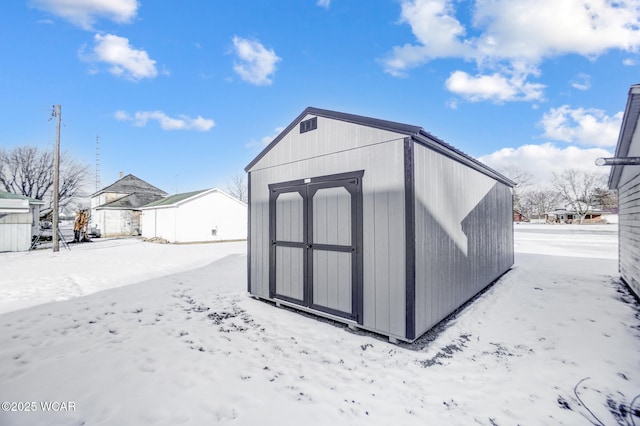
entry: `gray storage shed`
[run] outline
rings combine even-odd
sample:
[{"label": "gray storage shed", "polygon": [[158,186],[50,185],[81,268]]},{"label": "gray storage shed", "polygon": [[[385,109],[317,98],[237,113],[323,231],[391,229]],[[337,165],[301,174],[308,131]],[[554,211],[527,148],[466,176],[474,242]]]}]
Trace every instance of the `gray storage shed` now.
[{"label": "gray storage shed", "polygon": [[619,270],[621,277],[638,297],[640,297],[640,166],[624,159],[629,160],[640,157],[640,130],[638,126],[640,119],[640,85],[634,85],[630,88],[615,154],[615,158],[621,160],[621,164],[612,167],[609,178],[609,188],[618,191],[619,221]]},{"label": "gray storage shed", "polygon": [[426,132],[421,127],[308,107],[247,166],[249,191],[248,289],[251,295],[338,320],[353,326],[386,335],[392,340],[413,341],[510,269],[514,262],[512,181]]}]

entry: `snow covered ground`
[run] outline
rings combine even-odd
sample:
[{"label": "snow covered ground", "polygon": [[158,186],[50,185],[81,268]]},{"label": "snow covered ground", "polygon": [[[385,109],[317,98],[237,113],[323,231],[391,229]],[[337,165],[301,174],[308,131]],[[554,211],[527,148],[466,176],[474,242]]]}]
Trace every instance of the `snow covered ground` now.
[{"label": "snow covered ground", "polygon": [[385,339],[249,298],[246,292],[246,244],[159,245],[135,239],[97,240],[58,252],[0,253],[0,425],[199,425],[206,424],[407,425],[624,424],[640,424],[640,383],[640,308],[617,278],[617,230],[616,226],[514,225],[516,230],[516,262],[512,270],[452,319],[413,344],[389,344]]}]

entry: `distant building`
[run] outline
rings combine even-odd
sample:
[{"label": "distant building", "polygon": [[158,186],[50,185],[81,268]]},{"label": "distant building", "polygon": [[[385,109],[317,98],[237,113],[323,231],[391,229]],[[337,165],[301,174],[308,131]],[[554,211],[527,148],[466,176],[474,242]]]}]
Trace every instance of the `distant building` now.
[{"label": "distant building", "polygon": [[529,222],[529,218],[517,209],[514,209],[514,216],[513,218],[514,222]]},{"label": "distant building", "polygon": [[[580,223],[580,215],[576,212],[570,209],[564,208],[560,208],[546,213],[546,222],[551,223],[576,224]],[[611,213],[602,209],[590,208],[585,215],[582,222],[583,224],[600,223],[608,223],[607,218]]]},{"label": "distant building", "polygon": [[[622,278],[640,298],[640,165],[617,165],[612,167],[609,178],[609,188],[618,191],[619,255],[619,270]],[[640,118],[640,85],[634,85],[630,88],[614,158],[640,157],[640,133],[638,129]]]},{"label": "distant building", "polygon": [[141,234],[140,218],[141,214],[141,207],[159,199],[166,197],[167,193],[129,173],[112,184],[91,195],[91,228],[97,228],[101,237],[107,237],[137,235]]},{"label": "distant building", "polygon": [[20,195],[4,192],[0,192],[0,252],[15,251],[25,251],[30,249],[33,236],[37,235],[39,228],[39,211],[44,202]]},{"label": "distant building", "polygon": [[155,201],[142,207],[141,213],[142,236],[146,238],[162,238],[170,242],[202,242],[232,240],[243,240],[247,238],[247,204],[218,189],[214,188],[206,190],[177,194]]}]

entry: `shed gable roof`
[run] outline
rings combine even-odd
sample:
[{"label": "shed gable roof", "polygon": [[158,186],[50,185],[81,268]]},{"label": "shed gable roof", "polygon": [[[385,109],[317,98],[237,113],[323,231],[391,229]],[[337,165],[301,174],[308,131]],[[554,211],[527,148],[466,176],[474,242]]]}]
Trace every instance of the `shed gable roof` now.
[{"label": "shed gable roof", "polygon": [[263,158],[290,132],[308,115],[312,115],[380,129],[406,135],[416,142],[433,149],[451,158],[477,170],[512,187],[516,185],[513,181],[468,155],[427,132],[422,127],[385,120],[328,110],[312,107],[308,107],[288,126],[250,163],[244,169],[248,172]]},{"label": "shed gable roof", "polygon": [[128,174],[112,184],[91,195],[93,197],[106,192],[116,193],[131,194],[137,193],[140,194],[153,194],[161,196],[167,196],[166,192],[131,174]]},{"label": "shed gable roof", "polygon": [[[640,83],[630,87],[626,106],[615,153],[615,158],[622,158],[628,156],[636,129],[640,118]],[[611,168],[608,185],[610,189],[615,189],[618,187],[623,170],[625,165],[616,165]]]}]

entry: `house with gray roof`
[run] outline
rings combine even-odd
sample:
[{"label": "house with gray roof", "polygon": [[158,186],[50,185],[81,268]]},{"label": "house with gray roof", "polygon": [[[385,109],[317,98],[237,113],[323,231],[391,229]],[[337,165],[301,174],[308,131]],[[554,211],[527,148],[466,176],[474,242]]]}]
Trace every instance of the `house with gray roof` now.
[{"label": "house with gray roof", "polygon": [[163,198],[169,195],[164,191],[129,173],[112,184],[91,195],[91,228],[97,228],[101,237],[141,235],[141,225],[140,221],[141,207]]}]

